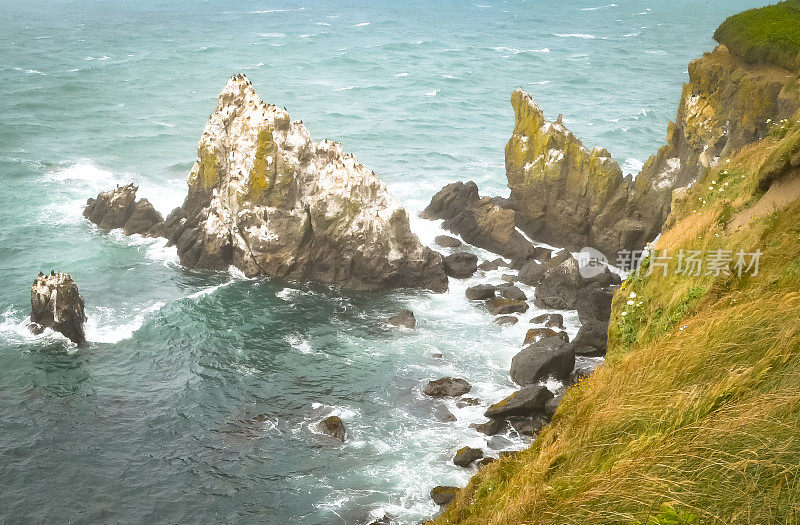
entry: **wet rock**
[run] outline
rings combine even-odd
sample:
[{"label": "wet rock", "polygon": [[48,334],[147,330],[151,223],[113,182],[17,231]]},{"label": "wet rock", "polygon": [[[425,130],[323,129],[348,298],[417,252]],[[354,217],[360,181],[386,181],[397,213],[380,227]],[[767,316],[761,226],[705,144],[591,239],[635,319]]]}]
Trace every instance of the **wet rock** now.
[{"label": "wet rock", "polygon": [[430,355],[432,356],[431,357],[435,359],[439,359],[440,360],[444,358],[443,354],[441,353],[434,353]]},{"label": "wet rock", "polygon": [[582,279],[579,273],[578,264],[576,260],[570,257],[558,265],[547,270],[541,277],[534,293],[534,304],[540,308],[549,308],[566,310],[575,308],[579,293],[583,285]]},{"label": "wet rock", "polygon": [[500,279],[507,283],[513,283],[518,281],[518,277],[516,275],[510,274],[503,274]]},{"label": "wet rock", "polygon": [[514,325],[518,323],[518,318],[514,316],[506,315],[495,318],[495,323],[501,326],[509,326]]},{"label": "wet rock", "polygon": [[538,414],[527,418],[512,418],[508,420],[510,424],[518,434],[526,436],[536,436],[549,421],[543,416]]},{"label": "wet rock", "polygon": [[383,516],[369,523],[369,525],[391,525],[393,522],[391,517],[387,515],[383,515]]},{"label": "wet rock", "polygon": [[496,291],[496,286],[489,284],[481,284],[479,285],[473,286],[466,289],[465,293],[467,300],[484,300],[489,299],[495,297]]},{"label": "wet rock", "polygon": [[490,419],[486,422],[482,423],[476,423],[470,424],[470,428],[474,428],[475,430],[488,436],[492,436],[502,431],[506,426],[506,421],[502,419]]},{"label": "wet rock", "polygon": [[457,451],[453,459],[454,464],[463,468],[467,468],[475,461],[483,458],[483,454],[482,450],[465,446]]},{"label": "wet rock", "polygon": [[437,505],[444,506],[448,505],[455,497],[460,490],[458,487],[448,486],[435,486],[430,492],[430,497]]},{"label": "wet rock", "polygon": [[346,432],[345,427],[341,419],[337,416],[329,416],[318,423],[317,427],[319,431],[329,436],[342,442],[345,442]]},{"label": "wet rock", "polygon": [[559,337],[566,342],[568,342],[568,335],[563,331],[557,332],[549,328],[534,328],[527,331],[523,344],[524,345],[531,344],[550,337]]},{"label": "wet rock", "polygon": [[161,231],[177,249],[181,264],[189,268],[227,271],[231,264],[249,277],[264,275],[278,278],[320,282],[348,289],[373,290],[392,288],[420,288],[440,292],[447,291],[447,280],[441,255],[422,245],[410,229],[407,213],[391,201],[384,183],[375,173],[344,152],[340,144],[324,140],[315,143],[301,121],[293,121],[283,108],[263,103],[245,75],[232,77],[219,95],[218,104],[206,124],[198,146],[198,156],[188,176],[188,194],[182,206],[168,216]]},{"label": "wet rock", "polygon": [[41,334],[47,327],[60,333],[78,345],[84,345],[86,341],[84,327],[86,319],[84,311],[84,301],[79,293],[78,286],[74,279],[68,274],[61,272],[51,272],[48,276],[40,272],[34,281],[31,288],[31,322],[30,329],[33,334]]},{"label": "wet rock", "polygon": [[480,404],[480,399],[470,397],[466,397],[461,399],[456,402],[456,406],[459,408],[463,408],[467,406],[476,406]]},{"label": "wet rock", "polygon": [[442,422],[453,422],[458,421],[456,417],[445,405],[439,405],[434,408],[434,417],[438,420]]},{"label": "wet rock", "polygon": [[513,300],[502,298],[492,298],[485,302],[487,310],[493,315],[505,315],[515,313],[523,313],[527,311],[530,305],[523,301]]},{"label": "wet rock", "polygon": [[563,397],[563,393],[556,395],[545,403],[543,411],[545,416],[552,418]]},{"label": "wet rock", "polygon": [[429,381],[424,388],[423,392],[427,395],[433,397],[457,397],[468,393],[471,389],[471,385],[466,381],[459,378],[446,377],[435,380]]},{"label": "wet rock", "polygon": [[540,413],[543,409],[545,402],[554,396],[546,387],[539,385],[530,385],[522,388],[508,397],[489,407],[484,414],[487,418],[505,418],[514,416],[518,416],[522,417]]},{"label": "wet rock", "polygon": [[161,214],[154,209],[147,199],[136,200],[136,193],[139,188],[131,183],[124,186],[100,193],[95,199],[88,199],[82,215],[103,229],[108,230],[122,228],[126,235],[139,234],[147,236],[156,236],[160,234],[160,227],[164,220]]},{"label": "wet rock", "polygon": [[562,337],[553,336],[537,342],[525,348],[512,358],[510,374],[512,380],[522,386],[535,384],[542,379],[550,377],[560,380],[566,380],[572,372],[575,366],[575,355],[570,345],[566,344]]},{"label": "wet rock", "polygon": [[508,266],[502,258],[498,258],[493,260],[489,261],[488,260],[481,263],[478,267],[479,270],[487,271],[491,271],[499,269],[501,267],[506,267]]},{"label": "wet rock", "polygon": [[591,283],[582,289],[579,295],[576,306],[581,322],[591,319],[602,321],[609,321],[611,310],[611,304],[613,297],[614,290],[599,283]]},{"label": "wet rock", "polygon": [[441,236],[436,236],[434,240],[437,245],[446,248],[456,248],[462,246],[463,243],[458,239],[454,237],[445,235],[439,235]]},{"label": "wet rock", "polygon": [[420,216],[427,219],[445,219],[441,227],[458,234],[467,242],[471,244],[511,259],[525,260],[535,255],[535,247],[517,231],[514,212],[504,207],[502,200],[480,197],[475,183],[470,181],[466,183],[460,182],[450,183],[437,193]]},{"label": "wet rock", "polygon": [[594,319],[585,319],[576,336],[571,345],[575,354],[586,356],[596,356],[605,355],[607,346],[608,321],[601,321]]},{"label": "wet rock", "polygon": [[543,275],[549,270],[556,267],[565,261],[572,258],[571,254],[564,249],[555,256],[542,262],[535,260],[530,260],[524,264],[520,270],[518,276],[520,281],[531,286],[537,286]]},{"label": "wet rock", "polygon": [[547,314],[542,314],[531,319],[530,322],[532,324],[544,324],[545,327],[549,328],[553,328],[564,329],[563,320],[563,315],[556,313],[549,313]]},{"label": "wet rock", "polygon": [[504,286],[500,291],[500,295],[506,299],[515,300],[525,301],[527,298],[526,294],[519,288],[516,286],[511,285],[509,286]]},{"label": "wet rock", "polygon": [[477,270],[477,256],[473,254],[464,252],[460,252],[444,257],[444,269],[446,274],[451,277],[458,278],[467,278],[472,276]]},{"label": "wet rock", "polygon": [[389,325],[408,328],[411,329],[415,328],[416,324],[416,320],[414,315],[412,311],[404,309],[400,311],[395,315],[388,319],[387,322]]}]

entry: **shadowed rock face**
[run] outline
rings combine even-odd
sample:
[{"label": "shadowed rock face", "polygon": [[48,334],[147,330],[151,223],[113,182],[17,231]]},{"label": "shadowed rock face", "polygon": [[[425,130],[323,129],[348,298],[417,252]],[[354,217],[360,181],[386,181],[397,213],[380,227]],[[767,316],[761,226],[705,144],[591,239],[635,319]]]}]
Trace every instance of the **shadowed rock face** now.
[{"label": "shadowed rock face", "polygon": [[59,272],[51,275],[39,274],[31,288],[31,331],[35,334],[41,334],[46,328],[50,328],[61,333],[79,346],[85,344],[86,340],[83,326],[86,319],[84,312],[84,302],[78,291],[77,283],[66,273]]},{"label": "shadowed rock face", "polygon": [[82,215],[101,228],[107,230],[122,228],[126,235],[139,234],[149,236],[161,236],[162,215],[156,211],[147,199],[136,200],[136,194],[138,187],[130,184],[98,194],[96,199],[89,199]]}]

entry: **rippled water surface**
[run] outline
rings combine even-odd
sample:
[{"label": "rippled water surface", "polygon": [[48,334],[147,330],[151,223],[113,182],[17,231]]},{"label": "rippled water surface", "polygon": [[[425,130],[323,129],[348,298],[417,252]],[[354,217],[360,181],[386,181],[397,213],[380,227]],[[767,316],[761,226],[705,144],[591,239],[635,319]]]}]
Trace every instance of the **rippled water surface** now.
[{"label": "rippled water surface", "polygon": [[[387,512],[403,523],[414,523],[436,512],[426,493],[436,484],[465,484],[471,473],[448,463],[455,449],[467,444],[493,451],[524,446],[516,435],[487,438],[469,429],[484,408],[448,405],[459,421],[447,424],[436,419],[437,406],[420,393],[425,380],[451,374],[466,378],[480,400],[491,403],[514,390],[507,373],[534,309],[516,327],[498,328],[484,310],[465,301],[463,290],[476,282],[499,282],[502,271],[452,283],[449,294],[355,294],[307,284],[184,271],[163,242],[101,232],[80,217],[84,200],[117,183],[132,181],[164,213],[181,202],[200,131],[229,75],[246,72],[262,99],[285,107],[319,139],[335,139],[385,179],[395,199],[415,215],[444,183],[474,179],[485,193],[506,193],[502,151],[514,124],[508,97],[516,86],[530,91],[550,119],[559,114],[587,146],[605,145],[630,173],[663,142],[668,120],[673,119],[688,61],[713,47],[712,32],[724,17],[761,1],[698,1],[589,0],[580,2],[203,2],[101,1],[2,2],[0,18],[0,338],[0,519],[95,522],[177,522],[358,523]],[[89,347],[76,349],[51,332],[34,338],[25,328],[32,277],[55,267],[74,275],[87,304]],[[338,448],[311,430],[312,424],[328,414],[340,414],[348,429],[348,442]],[[387,330],[382,321],[402,307],[414,309],[419,323],[415,331]],[[429,244],[439,226],[414,218],[414,229]],[[571,336],[578,330],[576,317],[567,316]]]}]

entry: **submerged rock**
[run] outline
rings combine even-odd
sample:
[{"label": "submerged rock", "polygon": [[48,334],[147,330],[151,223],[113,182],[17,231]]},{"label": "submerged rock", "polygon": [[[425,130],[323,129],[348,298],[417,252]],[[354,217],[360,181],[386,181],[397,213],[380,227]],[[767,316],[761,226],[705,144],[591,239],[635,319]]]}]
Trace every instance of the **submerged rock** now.
[{"label": "submerged rock", "polygon": [[534,256],[536,251],[533,245],[516,229],[515,212],[502,206],[500,200],[487,197],[480,198],[475,182],[470,181],[466,183],[460,182],[449,184],[437,193],[420,216],[427,219],[444,219],[442,227],[458,234],[466,241],[473,245],[514,260],[525,260]]},{"label": "submerged rock", "polygon": [[501,326],[510,326],[514,325],[518,323],[518,318],[514,316],[506,315],[497,317],[494,321],[495,323]]},{"label": "submerged rock", "polygon": [[467,278],[472,276],[477,270],[477,256],[473,254],[464,252],[447,255],[443,260],[445,273],[449,276],[456,278]]},{"label": "submerged rock", "polygon": [[431,499],[438,505],[445,506],[451,502],[460,490],[458,487],[450,486],[435,486],[430,492]]},{"label": "submerged rock", "polygon": [[139,234],[147,236],[157,236],[162,235],[162,227],[164,219],[160,213],[156,211],[147,199],[136,200],[136,193],[139,188],[132,183],[101,193],[94,199],[89,198],[82,215],[105,230],[122,228],[126,235]]},{"label": "submerged rock", "polygon": [[554,396],[547,388],[541,385],[530,385],[524,387],[501,401],[490,406],[484,413],[485,417],[492,418],[505,418],[515,416],[523,417],[543,412],[544,404]]},{"label": "submerged rock", "polygon": [[467,468],[475,461],[483,458],[483,454],[482,450],[465,446],[457,451],[453,459],[454,464],[463,468]]},{"label": "submerged rock", "polygon": [[84,301],[79,293],[78,286],[74,279],[68,274],[60,272],[47,275],[40,272],[34,281],[31,290],[31,320],[30,331],[35,334],[40,334],[47,328],[59,332],[78,345],[86,344],[84,325],[86,318],[84,311]]},{"label": "submerged rock", "polygon": [[317,427],[319,431],[329,436],[342,442],[345,442],[346,432],[345,427],[341,419],[337,416],[329,416],[318,423]]},{"label": "submerged rock", "polygon": [[457,397],[467,393],[471,390],[471,386],[466,380],[459,378],[446,377],[435,380],[429,381],[425,386],[423,390],[424,394],[433,397]]},{"label": "submerged rock", "polygon": [[297,280],[311,280],[351,289],[422,288],[444,293],[448,286],[441,255],[423,246],[411,231],[406,211],[392,203],[385,185],[374,172],[343,151],[340,144],[325,140],[315,143],[301,121],[293,121],[283,108],[263,103],[244,74],[232,77],[219,95],[218,104],[206,124],[198,146],[198,157],[188,176],[188,194],[182,206],[168,215],[162,232],[176,248],[182,264],[188,268],[226,270],[232,265],[248,276],[264,275]]},{"label": "submerged rock", "polygon": [[510,374],[512,380],[522,386],[538,383],[541,380],[550,377],[563,381],[569,377],[575,366],[575,354],[571,346],[566,343],[562,337],[552,336],[537,342],[525,348],[512,358]]},{"label": "submerged rock", "polygon": [[403,327],[411,329],[415,328],[416,324],[416,320],[414,315],[411,310],[404,309],[400,311],[395,315],[389,318],[387,321],[388,324],[394,326]]}]

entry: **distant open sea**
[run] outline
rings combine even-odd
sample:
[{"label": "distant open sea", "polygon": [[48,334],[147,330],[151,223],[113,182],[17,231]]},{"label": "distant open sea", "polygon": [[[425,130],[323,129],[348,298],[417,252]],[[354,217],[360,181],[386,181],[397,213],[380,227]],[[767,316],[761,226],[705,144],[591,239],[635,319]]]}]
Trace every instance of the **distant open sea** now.
[{"label": "distant open sea", "polygon": [[[565,124],[589,147],[604,145],[631,174],[664,142],[668,120],[673,119],[690,60],[713,48],[712,32],[726,16],[764,1],[635,0],[427,2],[107,1],[4,1],[0,2],[0,492],[0,521],[104,523],[170,522],[361,523],[388,512],[401,523],[415,523],[437,512],[427,493],[436,484],[465,485],[471,473],[450,463],[454,450],[467,444],[495,452],[525,446],[513,433],[489,438],[470,429],[484,408],[448,405],[459,421],[442,423],[420,389],[427,380],[447,375],[467,378],[479,399],[491,403],[515,390],[508,376],[510,360],[519,349],[532,308],[516,327],[498,328],[486,311],[465,301],[463,289],[479,280],[452,281],[450,293],[358,294],[310,284],[184,270],[164,242],[101,232],[80,216],[86,198],[130,180],[165,214],[182,201],[201,130],[230,74],[246,73],[263,100],[285,107],[318,139],[334,139],[384,178],[395,200],[409,209],[415,231],[430,244],[439,226],[415,217],[441,185],[458,180],[475,180],[484,194],[507,194],[503,150],[514,124],[509,95],[517,86],[529,91],[550,119],[563,112]],[[77,349],[52,332],[34,338],[26,329],[30,284],[38,271],[67,270],[78,282],[87,307],[89,347]],[[344,447],[332,446],[312,430],[313,423],[330,413],[342,416],[349,433]],[[381,322],[402,307],[414,310],[419,323],[415,331],[387,330]],[[578,331],[577,317],[566,316],[571,337]]]}]

